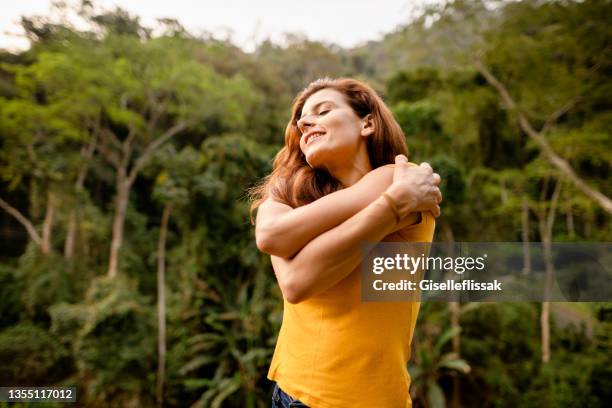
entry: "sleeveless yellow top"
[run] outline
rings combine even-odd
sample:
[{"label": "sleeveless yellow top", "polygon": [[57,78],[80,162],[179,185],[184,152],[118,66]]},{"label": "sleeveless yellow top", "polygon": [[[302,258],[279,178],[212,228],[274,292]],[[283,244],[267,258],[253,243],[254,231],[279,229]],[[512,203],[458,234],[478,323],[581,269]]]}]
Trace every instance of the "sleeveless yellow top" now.
[{"label": "sleeveless yellow top", "polygon": [[[409,394],[410,378],[407,369],[407,362],[410,356],[410,347],[420,303],[416,302],[361,302],[359,266],[344,279],[325,292],[298,304],[292,304],[284,300],[284,310],[281,328],[267,378],[277,382],[282,390],[312,408],[410,408],[412,404]],[[432,242],[436,219],[429,213],[422,213],[421,222],[386,237],[383,241],[408,242]]]}]

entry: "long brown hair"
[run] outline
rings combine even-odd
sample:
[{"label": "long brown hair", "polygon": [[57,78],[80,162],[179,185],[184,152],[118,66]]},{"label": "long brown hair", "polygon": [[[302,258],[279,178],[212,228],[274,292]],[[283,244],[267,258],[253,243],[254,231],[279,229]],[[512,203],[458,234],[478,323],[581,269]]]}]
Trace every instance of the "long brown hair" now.
[{"label": "long brown hair", "polygon": [[307,204],[344,187],[340,182],[332,177],[326,170],[310,168],[300,147],[301,133],[297,125],[304,104],[311,95],[320,90],[330,88],[342,93],[358,117],[362,118],[371,113],[375,131],[367,140],[367,150],[371,166],[374,168],[393,163],[396,155],[401,154],[408,156],[408,150],[403,132],[390,111],[378,94],[369,86],[357,80],[348,78],[331,79],[323,78],[311,83],[294,98],[291,118],[285,130],[285,145],[275,156],[272,173],[249,191],[252,202],[250,209],[252,221],[253,211],[269,196],[294,208]]}]

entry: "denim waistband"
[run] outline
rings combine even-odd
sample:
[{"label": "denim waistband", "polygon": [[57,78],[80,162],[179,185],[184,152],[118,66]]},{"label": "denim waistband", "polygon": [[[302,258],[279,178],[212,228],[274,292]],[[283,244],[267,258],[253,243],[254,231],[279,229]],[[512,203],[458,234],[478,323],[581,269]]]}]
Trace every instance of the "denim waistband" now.
[{"label": "denim waistband", "polygon": [[275,381],[275,384],[272,395],[272,408],[308,408],[305,404],[300,401],[293,398],[288,394],[281,389]]}]

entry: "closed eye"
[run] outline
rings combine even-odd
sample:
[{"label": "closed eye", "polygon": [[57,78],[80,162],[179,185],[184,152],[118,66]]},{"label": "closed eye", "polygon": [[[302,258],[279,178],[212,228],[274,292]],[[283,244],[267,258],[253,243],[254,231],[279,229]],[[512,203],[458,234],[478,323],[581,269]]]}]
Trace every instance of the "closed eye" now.
[{"label": "closed eye", "polygon": [[331,109],[328,109],[324,110],[320,112],[319,111],[319,116],[322,116],[328,113],[328,111],[329,113]]}]

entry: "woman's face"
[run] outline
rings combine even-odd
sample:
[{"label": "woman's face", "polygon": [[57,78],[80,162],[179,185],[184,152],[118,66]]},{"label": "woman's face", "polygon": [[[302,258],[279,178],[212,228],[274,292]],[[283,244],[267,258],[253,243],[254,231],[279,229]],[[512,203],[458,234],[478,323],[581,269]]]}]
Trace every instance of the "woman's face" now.
[{"label": "woman's face", "polygon": [[314,168],[333,168],[353,163],[360,149],[364,149],[366,138],[371,132],[367,125],[367,121],[360,119],[346,101],[343,94],[331,88],[326,88],[316,92],[307,99],[302,109],[301,116],[297,122],[297,126],[301,133],[300,148],[305,156],[308,163]]}]

